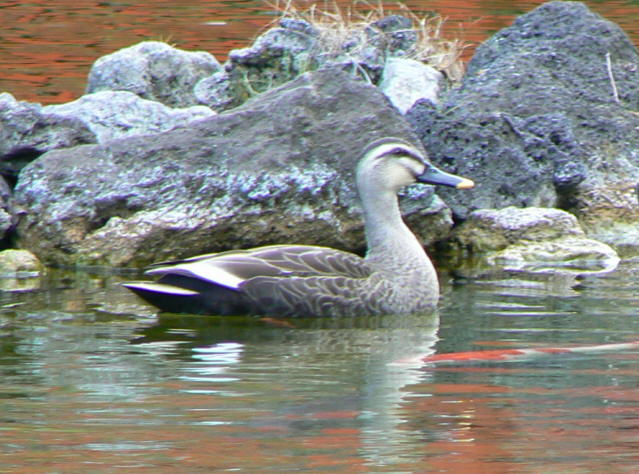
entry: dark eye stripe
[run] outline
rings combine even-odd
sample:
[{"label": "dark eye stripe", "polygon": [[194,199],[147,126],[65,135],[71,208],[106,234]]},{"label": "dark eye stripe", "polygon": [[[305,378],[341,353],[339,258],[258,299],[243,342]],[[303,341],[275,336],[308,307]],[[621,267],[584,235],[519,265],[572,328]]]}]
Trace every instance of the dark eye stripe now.
[{"label": "dark eye stripe", "polygon": [[397,147],[389,149],[378,157],[379,158],[389,155],[394,154],[406,155],[416,159],[423,162],[423,158],[421,154],[417,153],[412,149],[407,147],[401,146],[397,146]]},{"label": "dark eye stripe", "polygon": [[384,138],[370,144],[363,155],[372,154],[374,155],[370,158],[379,159],[391,155],[403,155],[414,159],[423,162],[427,159],[425,154],[411,144],[400,139],[396,139]]}]

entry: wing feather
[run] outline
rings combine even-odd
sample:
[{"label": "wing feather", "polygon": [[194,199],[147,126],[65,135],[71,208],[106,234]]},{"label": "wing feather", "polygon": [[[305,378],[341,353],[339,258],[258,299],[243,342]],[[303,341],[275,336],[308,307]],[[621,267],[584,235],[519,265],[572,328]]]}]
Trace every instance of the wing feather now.
[{"label": "wing feather", "polygon": [[237,250],[199,256],[184,260],[155,265],[148,270],[147,274],[161,276],[173,274],[196,278],[233,289],[238,289],[245,282],[257,277],[312,277],[316,276],[329,277],[341,277],[353,279],[367,278],[372,272],[364,259],[355,254],[326,247],[295,245],[274,245],[247,250]]},{"label": "wing feather", "polygon": [[383,303],[379,303],[379,299],[384,300],[383,295],[384,287],[375,285],[377,293],[375,298],[367,298],[370,288],[370,282],[364,279],[341,276],[328,277],[324,276],[281,278],[275,277],[256,277],[246,282],[241,286],[241,290],[255,305],[269,314],[274,314],[280,317],[313,316],[351,316],[355,314],[380,314],[384,312]]},{"label": "wing feather", "polygon": [[147,291],[172,295],[181,296],[193,296],[198,295],[198,292],[191,290],[174,286],[175,285],[168,285],[156,282],[140,281],[132,282],[123,283],[122,285],[128,288],[135,290]]}]

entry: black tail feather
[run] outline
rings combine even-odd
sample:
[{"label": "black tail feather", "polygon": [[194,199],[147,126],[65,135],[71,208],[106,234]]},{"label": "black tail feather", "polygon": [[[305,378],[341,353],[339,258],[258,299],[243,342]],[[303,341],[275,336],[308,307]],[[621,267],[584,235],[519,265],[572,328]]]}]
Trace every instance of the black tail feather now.
[{"label": "black tail feather", "polygon": [[239,291],[194,278],[180,275],[168,274],[159,279],[158,283],[164,284],[195,291],[195,295],[180,295],[172,293],[166,293],[132,285],[127,287],[144,300],[164,312],[218,315],[239,315],[254,314],[254,309],[248,298]]}]

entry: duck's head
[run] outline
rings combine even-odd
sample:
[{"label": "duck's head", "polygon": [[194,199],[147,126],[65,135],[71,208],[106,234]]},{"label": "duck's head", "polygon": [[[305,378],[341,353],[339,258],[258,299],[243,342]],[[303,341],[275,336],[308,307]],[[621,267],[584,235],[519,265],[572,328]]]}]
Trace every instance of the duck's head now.
[{"label": "duck's head", "polygon": [[449,186],[461,189],[471,189],[474,185],[472,180],[442,171],[431,164],[419,149],[403,140],[395,138],[384,138],[375,141],[367,146],[357,167],[356,174],[357,182],[360,192],[366,189],[384,190],[396,192],[402,187],[419,182],[428,184]]}]

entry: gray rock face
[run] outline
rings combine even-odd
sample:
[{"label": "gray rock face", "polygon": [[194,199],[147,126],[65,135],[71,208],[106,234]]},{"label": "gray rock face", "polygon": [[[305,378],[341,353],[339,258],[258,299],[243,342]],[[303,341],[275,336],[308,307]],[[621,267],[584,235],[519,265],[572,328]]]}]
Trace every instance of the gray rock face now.
[{"label": "gray rock face", "polygon": [[3,92],[0,96],[0,174],[10,179],[15,179],[19,171],[29,162],[47,151],[54,149],[71,147],[82,144],[95,143],[96,137],[83,122],[77,119],[50,114],[44,111],[40,104],[18,101],[10,94]]},{"label": "gray rock face", "polygon": [[619,256],[609,245],[586,237],[573,214],[558,209],[538,208],[529,207],[524,209],[512,207],[501,209],[483,209],[472,212],[467,220],[454,232],[454,244],[468,249],[479,258],[480,265],[514,271],[544,272],[563,272],[579,274],[610,271],[617,267]]},{"label": "gray rock face", "polygon": [[43,108],[44,112],[60,116],[73,118],[81,120],[97,137],[98,143],[121,137],[159,133],[185,124],[193,120],[211,116],[215,114],[210,108],[202,106],[195,106],[184,108],[170,108],[160,103],[143,99],[133,93],[125,91],[104,91],[86,95],[73,102],[64,104],[47,106]]},{"label": "gray rock face", "polygon": [[[513,25],[499,32],[479,47],[469,66],[462,87],[449,93],[438,108],[427,102],[418,103],[406,115],[425,145],[441,165],[476,180],[478,186],[470,193],[442,193],[458,215],[465,217],[475,208],[499,208],[513,205],[561,207],[576,213],[587,232],[613,243],[616,232],[605,232],[617,224],[639,230],[639,218],[635,187],[639,179],[639,115],[639,54],[622,30],[576,2],[550,2],[518,18]],[[615,88],[620,96],[617,102],[613,93]],[[639,236],[635,230],[633,238],[638,242]]]},{"label": "gray rock face", "polygon": [[[353,181],[353,169],[365,145],[372,139],[390,135],[416,142],[409,126],[378,90],[337,71],[320,71],[303,75],[280,88],[268,92],[230,112],[193,122],[187,127],[148,137],[133,137],[43,155],[22,171],[15,193],[16,202],[24,210],[17,228],[20,245],[35,252],[44,262],[117,265],[144,265],[156,260],[183,257],[209,251],[286,242],[317,244],[360,250],[365,246],[360,212]],[[427,242],[443,237],[451,227],[450,211],[434,195],[431,187],[408,189],[404,198],[409,225]]]},{"label": "gray rock face", "polygon": [[219,62],[208,52],[192,52],[180,50],[162,42],[146,41],[99,58],[92,66],[88,80],[87,93],[109,90],[122,90],[131,92],[143,98],[160,102],[171,107],[187,107],[198,103],[194,96],[193,89],[197,82],[221,69]]}]

